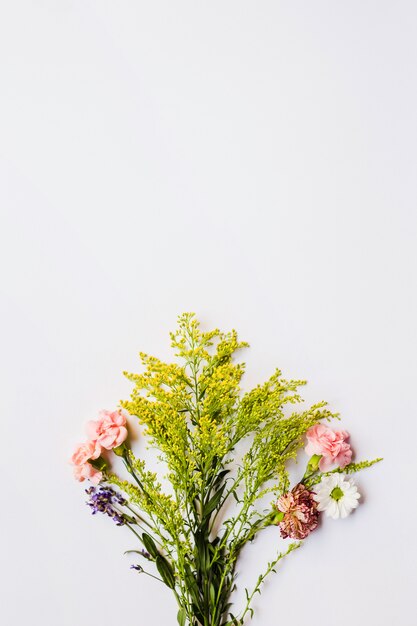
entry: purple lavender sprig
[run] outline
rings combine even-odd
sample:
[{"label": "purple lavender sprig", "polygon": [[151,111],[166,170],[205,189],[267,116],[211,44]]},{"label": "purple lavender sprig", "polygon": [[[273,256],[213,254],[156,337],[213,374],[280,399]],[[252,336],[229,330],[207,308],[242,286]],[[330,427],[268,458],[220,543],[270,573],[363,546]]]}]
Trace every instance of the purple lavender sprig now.
[{"label": "purple lavender sprig", "polygon": [[133,564],[130,566],[130,570],[131,569],[138,571],[139,573],[143,573],[144,571],[143,567],[137,564]]},{"label": "purple lavender sprig", "polygon": [[106,514],[114,520],[119,527],[127,523],[135,523],[133,519],[121,513],[114,508],[115,503],[121,506],[127,505],[127,501],[119,494],[111,488],[101,487],[97,488],[93,486],[85,490],[89,497],[89,500],[85,503],[91,508],[93,516],[98,512]]}]

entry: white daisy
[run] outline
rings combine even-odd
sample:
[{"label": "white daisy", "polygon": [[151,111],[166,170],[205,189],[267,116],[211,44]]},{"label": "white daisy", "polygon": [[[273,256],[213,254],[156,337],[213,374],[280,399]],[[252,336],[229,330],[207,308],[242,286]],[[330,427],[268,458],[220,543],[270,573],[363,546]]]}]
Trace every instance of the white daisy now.
[{"label": "white daisy", "polygon": [[314,499],[318,502],[318,511],[325,512],[326,515],[334,519],[345,518],[358,506],[360,495],[353,480],[342,473],[336,473],[323,477],[320,483],[314,487],[315,493]]}]

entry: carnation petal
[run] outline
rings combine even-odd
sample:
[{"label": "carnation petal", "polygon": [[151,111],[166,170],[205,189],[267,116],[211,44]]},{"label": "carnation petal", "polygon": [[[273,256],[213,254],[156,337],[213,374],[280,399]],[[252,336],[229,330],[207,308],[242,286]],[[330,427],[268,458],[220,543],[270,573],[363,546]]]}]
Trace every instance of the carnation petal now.
[{"label": "carnation petal", "polygon": [[90,420],[89,420],[86,425],[86,433],[90,440],[95,440],[98,438],[99,434],[100,425],[100,421]]},{"label": "carnation petal", "polygon": [[127,429],[123,426],[122,425],[119,429],[119,433],[116,439],[114,448],[120,445],[124,442],[127,437],[128,432]]}]

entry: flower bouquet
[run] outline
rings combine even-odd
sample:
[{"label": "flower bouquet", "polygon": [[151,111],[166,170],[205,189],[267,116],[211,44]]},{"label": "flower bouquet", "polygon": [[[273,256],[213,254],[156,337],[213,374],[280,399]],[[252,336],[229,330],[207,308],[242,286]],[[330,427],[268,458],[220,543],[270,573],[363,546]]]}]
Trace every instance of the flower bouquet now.
[{"label": "flower bouquet", "polygon": [[[171,590],[178,603],[177,619],[180,626],[242,626],[253,614],[252,601],[267,576],[274,571],[280,560],[298,547],[317,526],[323,514],[335,519],[345,517],[358,506],[360,495],[351,475],[381,460],[353,462],[348,432],[331,428],[325,423],[338,417],[322,401],[304,410],[295,410],[302,400],[298,390],[306,381],[284,379],[278,369],[265,383],[242,395],[240,386],[245,364],[233,361],[235,353],[248,345],[239,341],[236,332],[224,333],[217,330],[202,332],[194,314],[180,315],[178,329],[170,336],[177,360],[169,364],[142,353],[143,374],[125,374],[134,385],[130,400],[121,402],[121,409],[101,412],[98,420],[87,423],[88,440],[77,448],[72,457],[75,477],[80,481],[89,480],[91,485],[86,491],[92,513],[105,513],[118,525],[128,527],[136,544],[129,552],[136,557],[131,569],[157,579]],[[252,589],[246,589],[244,606],[235,611],[231,602],[241,552],[263,529],[277,525],[281,537],[291,539],[285,550],[274,555]],[[158,450],[161,471],[160,476],[148,470],[144,460],[135,456],[129,443],[127,424],[131,427],[131,417],[137,418],[150,445]],[[288,465],[304,446],[307,457],[305,472],[293,487],[290,483]],[[111,468],[113,455],[120,457],[125,467],[125,476],[120,476]]]}]

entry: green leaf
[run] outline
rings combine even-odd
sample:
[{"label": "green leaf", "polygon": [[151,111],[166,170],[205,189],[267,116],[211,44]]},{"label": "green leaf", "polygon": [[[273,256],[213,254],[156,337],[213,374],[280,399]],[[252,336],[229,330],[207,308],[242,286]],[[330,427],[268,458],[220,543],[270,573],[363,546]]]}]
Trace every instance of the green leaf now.
[{"label": "green leaf", "polygon": [[214,484],[217,486],[221,483],[224,477],[229,473],[230,473],[230,470],[226,469],[219,472],[219,474],[217,476]]},{"label": "green leaf", "polygon": [[200,572],[204,575],[207,574],[208,567],[210,562],[210,559],[208,547],[208,540],[205,534],[199,531],[195,532],[195,545],[197,553],[196,555],[199,568]]},{"label": "green leaf", "polygon": [[173,570],[171,566],[167,560],[163,556],[159,555],[156,558],[156,565],[159,572],[161,576],[163,581],[169,588],[174,589],[175,585],[175,578]]},{"label": "green leaf", "polygon": [[185,580],[187,588],[195,603],[198,604],[200,601],[200,597],[199,588],[194,575],[191,570],[190,566],[187,563],[185,566]]},{"label": "green leaf", "polygon": [[218,505],[223,494],[226,485],[224,483],[221,487],[213,496],[204,507],[203,517],[206,518],[210,516],[210,515],[213,511]]},{"label": "green leaf", "polygon": [[179,609],[177,616],[177,620],[179,624],[179,626],[185,626],[187,617],[186,609],[183,607]]},{"label": "green leaf", "polygon": [[159,552],[152,538],[147,533],[143,533],[142,536],[142,541],[146,549],[151,555],[155,559],[159,556]]},{"label": "green leaf", "polygon": [[201,624],[204,623],[204,618],[199,608],[196,604],[193,603],[192,605],[192,609],[197,619]]},{"label": "green leaf", "polygon": [[215,606],[216,598],[216,592],[213,583],[210,583],[210,599],[213,607]]}]

